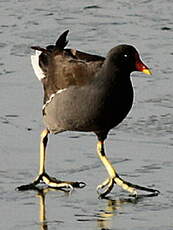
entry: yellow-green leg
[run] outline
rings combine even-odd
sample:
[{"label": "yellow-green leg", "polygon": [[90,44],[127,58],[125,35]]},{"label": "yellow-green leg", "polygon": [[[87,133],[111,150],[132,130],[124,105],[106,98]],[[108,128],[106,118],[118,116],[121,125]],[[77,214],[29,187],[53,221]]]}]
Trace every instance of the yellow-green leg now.
[{"label": "yellow-green leg", "polygon": [[48,139],[48,137],[49,131],[46,129],[42,131],[40,137],[40,160],[39,171],[39,175],[41,175],[45,173],[45,168],[46,154],[46,150]]},{"label": "yellow-green leg", "polygon": [[46,130],[43,130],[40,136],[40,158],[39,173],[35,180],[31,183],[26,185],[23,185],[17,188],[17,189],[21,191],[24,190],[33,189],[37,189],[37,185],[41,184],[39,183],[43,183],[46,185],[51,188],[60,189],[64,189],[68,191],[74,190],[72,189],[75,188],[81,188],[85,187],[86,184],[83,182],[78,182],[64,181],[58,180],[55,178],[48,175],[45,170],[46,154],[46,149],[48,140],[48,136],[49,132],[48,129],[44,129]]},{"label": "yellow-green leg", "polygon": [[[110,162],[105,154],[104,147],[104,141],[98,141],[97,146],[97,151],[98,155],[106,169],[108,173],[109,177],[101,184],[97,187],[97,191],[99,194],[99,195],[103,197],[110,193],[115,183],[123,189],[129,192],[134,196],[138,195],[136,190],[141,190],[152,193],[154,195],[158,195],[160,191],[152,189],[143,187],[138,185],[135,185],[126,181],[125,181],[121,178],[119,176],[115,169]],[[103,190],[105,191],[101,192],[99,191]]]}]

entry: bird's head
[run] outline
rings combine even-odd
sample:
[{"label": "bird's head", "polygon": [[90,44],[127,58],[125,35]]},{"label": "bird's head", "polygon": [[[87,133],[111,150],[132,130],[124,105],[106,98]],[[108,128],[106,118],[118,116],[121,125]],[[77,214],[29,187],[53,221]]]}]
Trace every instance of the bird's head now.
[{"label": "bird's head", "polygon": [[137,50],[133,47],[134,46],[122,44],[124,45],[119,45],[115,47],[110,50],[107,56],[108,60],[117,68],[118,68],[123,72],[125,72],[129,74],[134,71],[139,71],[150,75],[152,74],[150,70],[142,61]]}]

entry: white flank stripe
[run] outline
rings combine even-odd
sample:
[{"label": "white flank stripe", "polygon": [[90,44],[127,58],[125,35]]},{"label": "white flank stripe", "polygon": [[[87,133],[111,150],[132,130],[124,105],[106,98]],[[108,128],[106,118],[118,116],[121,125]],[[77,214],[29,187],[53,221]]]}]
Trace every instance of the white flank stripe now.
[{"label": "white flank stripe", "polygon": [[67,88],[62,89],[59,90],[55,93],[51,94],[50,98],[46,101],[42,108],[43,112],[44,110],[47,104],[48,105],[50,103],[57,93],[58,94],[59,94],[67,90]]},{"label": "white flank stripe", "polygon": [[56,94],[59,94],[68,89],[66,88],[62,89],[61,89],[56,92]]},{"label": "white flank stripe", "polygon": [[31,63],[35,73],[37,77],[40,81],[47,76],[44,75],[44,73],[40,67],[39,64],[39,57],[42,52],[37,50],[36,51],[35,55],[31,55]]}]

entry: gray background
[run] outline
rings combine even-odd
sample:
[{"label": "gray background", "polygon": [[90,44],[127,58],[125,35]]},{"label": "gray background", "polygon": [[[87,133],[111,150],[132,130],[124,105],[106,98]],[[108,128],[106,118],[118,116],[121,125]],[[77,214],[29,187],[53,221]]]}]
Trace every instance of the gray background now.
[{"label": "gray background", "polygon": [[[129,229],[138,230],[172,229],[173,223],[172,215],[173,205],[173,185],[172,181],[173,155],[172,147],[173,139],[172,133],[173,123],[172,109],[173,105],[173,13],[173,5],[171,0],[145,0],[141,1],[129,0],[123,1],[107,0],[85,1],[49,0],[31,1],[0,0],[0,131],[0,229],[12,230],[46,229],[47,224],[48,230],[59,229],[97,229],[124,230]],[[88,186],[81,190],[76,190],[69,196],[62,192],[49,192],[46,196],[46,215],[47,221],[45,227],[39,221],[39,198],[35,191],[19,192],[15,191],[16,186],[30,182],[37,174],[39,158],[39,134],[43,127],[41,114],[42,100],[42,87],[39,81],[35,77],[30,63],[31,45],[45,46],[55,42],[59,34],[66,29],[70,29],[69,46],[97,54],[106,55],[109,49],[121,43],[134,44],[140,52],[143,60],[153,70],[153,75],[149,76],[136,72],[132,74],[132,78],[135,91],[135,100],[133,108],[122,124],[111,132],[106,143],[106,151],[112,162],[124,178],[132,182],[159,189],[161,193],[158,197],[142,199],[136,202],[128,199],[128,194],[115,186],[111,196],[111,200],[98,200],[95,188],[107,176],[104,168],[95,153],[96,145],[96,137],[92,134],[66,132],[50,138],[48,149],[47,169],[50,174],[62,179],[85,181]]]}]

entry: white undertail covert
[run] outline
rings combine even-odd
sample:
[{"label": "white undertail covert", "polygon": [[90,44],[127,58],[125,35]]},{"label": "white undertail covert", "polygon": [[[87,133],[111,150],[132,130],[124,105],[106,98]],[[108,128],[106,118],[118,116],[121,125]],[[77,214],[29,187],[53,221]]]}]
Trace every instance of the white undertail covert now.
[{"label": "white undertail covert", "polygon": [[40,81],[44,78],[46,77],[44,73],[40,67],[39,64],[39,56],[40,56],[42,52],[37,50],[36,51],[34,55],[31,55],[31,63],[35,73],[37,77]]}]

